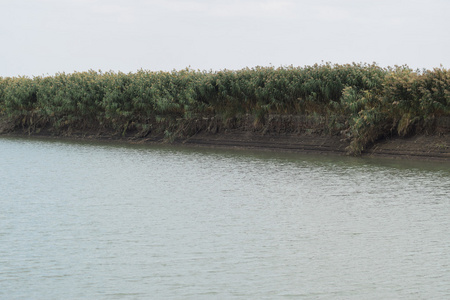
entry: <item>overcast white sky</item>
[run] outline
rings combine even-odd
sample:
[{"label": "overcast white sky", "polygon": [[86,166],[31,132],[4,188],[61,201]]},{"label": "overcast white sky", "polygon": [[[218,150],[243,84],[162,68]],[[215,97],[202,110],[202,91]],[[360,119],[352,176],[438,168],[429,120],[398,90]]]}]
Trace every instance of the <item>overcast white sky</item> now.
[{"label": "overcast white sky", "polygon": [[0,76],[39,75],[53,75],[58,72],[68,72],[93,70],[132,72],[142,69],[155,71],[190,68],[205,70],[238,69],[257,66],[301,66],[324,62],[340,63],[365,62],[388,66],[407,64],[413,68],[450,67],[450,0],[279,0],[42,0],[0,0]]}]

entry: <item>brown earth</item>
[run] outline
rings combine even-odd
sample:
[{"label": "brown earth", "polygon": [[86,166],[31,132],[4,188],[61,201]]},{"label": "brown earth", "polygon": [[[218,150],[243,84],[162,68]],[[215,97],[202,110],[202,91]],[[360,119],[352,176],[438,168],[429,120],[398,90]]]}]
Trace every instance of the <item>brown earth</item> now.
[{"label": "brown earth", "polygon": [[[283,152],[295,152],[346,155],[349,141],[344,132],[332,133],[321,130],[324,120],[316,117],[288,116],[272,116],[263,124],[257,123],[252,117],[228,120],[224,122],[209,117],[188,122],[169,133],[157,128],[144,132],[131,129],[121,132],[108,129],[78,129],[68,128],[57,131],[51,128],[44,128],[31,132],[24,128],[16,128],[4,120],[0,120],[0,134],[4,136],[24,136],[73,139],[112,141],[121,141],[131,143],[167,143],[203,147],[253,149]],[[450,129],[445,119],[437,128],[434,134],[421,134],[406,138],[396,137],[378,141],[370,148],[361,155],[365,156],[377,156],[408,159],[434,160],[450,162]]]}]

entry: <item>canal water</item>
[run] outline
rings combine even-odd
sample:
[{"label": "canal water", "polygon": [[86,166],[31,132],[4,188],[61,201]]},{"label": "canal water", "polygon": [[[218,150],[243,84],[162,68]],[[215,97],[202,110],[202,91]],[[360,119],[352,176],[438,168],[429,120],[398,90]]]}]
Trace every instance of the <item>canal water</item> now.
[{"label": "canal water", "polygon": [[258,152],[196,149],[189,148],[0,138],[0,299],[450,299],[450,163],[438,163]]}]

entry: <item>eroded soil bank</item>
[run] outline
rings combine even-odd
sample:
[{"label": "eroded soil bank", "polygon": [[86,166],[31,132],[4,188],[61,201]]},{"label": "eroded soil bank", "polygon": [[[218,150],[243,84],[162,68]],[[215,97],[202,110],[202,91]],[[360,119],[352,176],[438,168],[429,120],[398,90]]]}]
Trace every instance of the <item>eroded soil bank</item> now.
[{"label": "eroded soil bank", "polygon": [[[254,149],[274,151],[348,155],[348,147],[350,143],[350,138],[345,130],[336,130],[332,132],[325,130],[323,124],[329,121],[318,117],[294,116],[271,116],[262,122],[256,120],[250,116],[238,118],[233,118],[223,121],[214,117],[197,119],[181,122],[177,127],[169,126],[163,122],[149,124],[149,128],[145,131],[138,131],[131,126],[125,129],[113,129],[102,126],[91,128],[70,126],[57,129],[45,126],[31,129],[0,119],[0,136],[21,136],[53,138],[94,140],[136,143],[164,143],[204,147]],[[407,137],[400,137],[393,135],[381,138],[362,153],[363,156],[377,156],[407,159],[436,160],[450,162],[450,118],[439,120],[431,133],[426,131],[418,132]]]}]

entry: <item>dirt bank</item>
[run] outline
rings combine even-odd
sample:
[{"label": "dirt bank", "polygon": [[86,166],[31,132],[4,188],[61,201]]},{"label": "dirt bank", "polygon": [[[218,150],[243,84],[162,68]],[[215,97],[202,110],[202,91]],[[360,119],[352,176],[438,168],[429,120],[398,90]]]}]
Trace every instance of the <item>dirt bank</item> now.
[{"label": "dirt bank", "polygon": [[[142,131],[135,130],[131,127],[125,131],[102,128],[78,128],[68,127],[57,130],[45,127],[32,131],[27,128],[21,128],[4,120],[0,120],[0,136],[22,136],[110,141],[120,141],[132,143],[166,143],[204,147],[254,149],[273,151],[311,153],[347,155],[349,143],[349,139],[344,132],[325,132],[322,125],[325,120],[316,117],[288,116],[273,116],[263,123],[258,123],[252,118],[231,119],[225,122],[211,118],[204,118],[187,122],[176,128],[167,128],[162,124],[151,126],[152,130]],[[450,162],[450,125],[447,119],[439,123],[433,134],[421,133],[407,138],[395,137],[386,138],[378,141],[368,149],[361,154],[365,156],[377,156],[408,159],[433,160]]]}]

